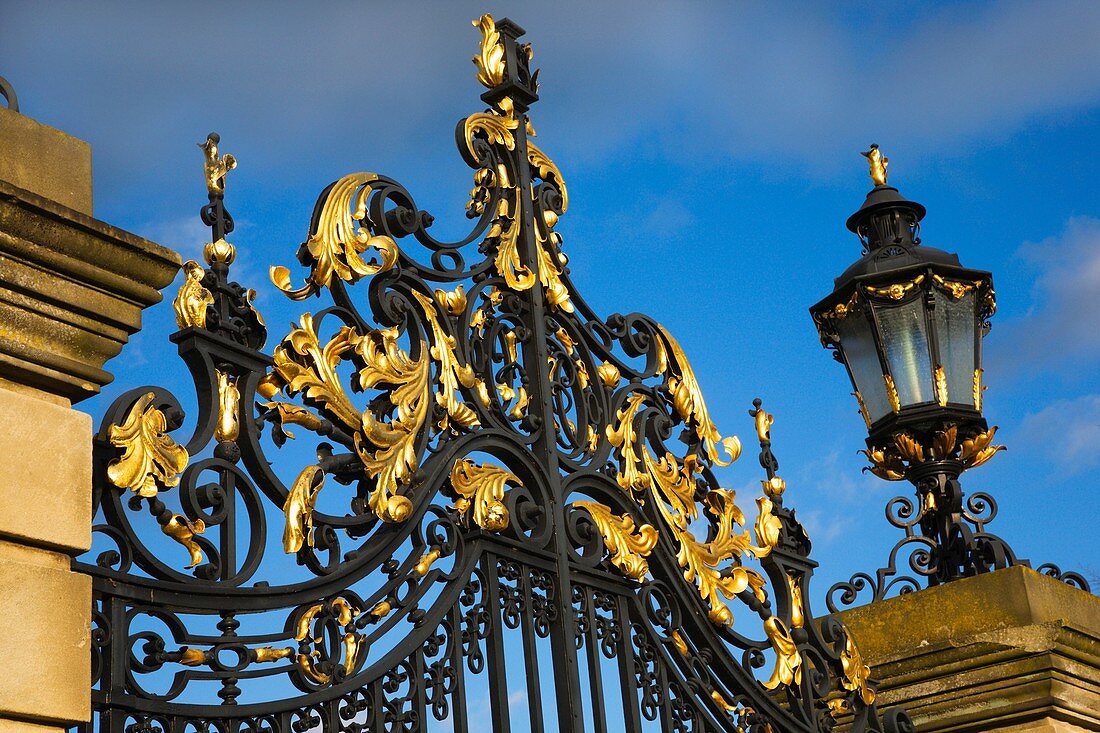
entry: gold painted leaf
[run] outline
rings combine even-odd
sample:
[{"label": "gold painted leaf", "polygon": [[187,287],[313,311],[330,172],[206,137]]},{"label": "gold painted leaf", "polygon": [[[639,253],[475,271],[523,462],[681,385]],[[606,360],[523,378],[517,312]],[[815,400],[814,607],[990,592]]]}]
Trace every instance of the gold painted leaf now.
[{"label": "gold painted leaf", "polygon": [[142,497],[155,497],[159,487],[173,487],[179,484],[179,475],[185,468],[189,459],[187,450],[166,434],[167,421],[163,412],[153,405],[155,394],[150,392],[141,396],[132,406],[122,424],[109,426],[108,437],[114,447],[123,449],[123,455],[110,463],[107,468],[107,476],[115,486],[133,491]]},{"label": "gold painted leaf", "polygon": [[637,527],[630,514],[614,515],[606,505],[589,501],[575,501],[572,505],[587,510],[591,516],[602,536],[607,550],[611,557],[611,563],[626,576],[639,581],[648,573],[648,564],[646,559],[656,545],[658,538],[658,531],[648,523]]},{"label": "gold painted leaf", "polygon": [[934,437],[932,447],[932,457],[936,460],[942,460],[948,458],[955,449],[957,438],[957,426],[952,425],[946,429],[937,433]]},{"label": "gold painted leaf", "polygon": [[[740,441],[734,436],[722,438],[711,418],[700,388],[686,355],[678,343],[664,327],[658,326],[659,331],[671,352],[672,360],[670,364],[672,371],[667,380],[667,387],[673,399],[673,405],[677,413],[685,423],[693,426],[710,459],[719,466],[729,466],[740,456],[741,448]],[[723,453],[729,457],[724,459]]]},{"label": "gold painted leaf", "polygon": [[518,477],[506,470],[493,465],[479,464],[468,458],[464,458],[456,461],[452,468],[450,479],[450,487],[458,501],[455,508],[465,515],[473,507],[472,519],[480,527],[489,531],[500,532],[509,526],[509,513],[503,502],[506,485],[510,483],[518,486],[522,485]]},{"label": "gold painted leaf", "polygon": [[321,347],[310,313],[301,316],[301,326],[295,326],[292,330],[275,349],[273,355],[273,371],[284,384],[288,395],[301,393],[306,401],[328,413],[345,426],[354,430],[358,428],[361,422],[359,410],[352,404],[336,372],[336,368],[348,353],[356,350],[362,339],[352,327],[343,326],[329,342]]},{"label": "gold painted leaf", "polygon": [[[345,175],[324,192],[318,202],[317,226],[305,243],[311,266],[311,272],[304,286],[295,290],[290,283],[289,269],[280,266],[272,267],[270,272],[272,283],[292,299],[300,300],[330,285],[333,277],[353,284],[361,278],[389,270],[398,262],[399,250],[393,239],[385,235],[376,235],[358,225],[367,215],[367,200],[371,191],[370,184],[378,179],[378,174],[362,172]],[[366,260],[362,256],[368,249],[377,252],[377,259]]]},{"label": "gold painted leaf", "polygon": [[504,46],[500,39],[500,35],[496,28],[494,20],[490,14],[484,14],[479,19],[472,21],[472,25],[481,31],[482,36],[479,54],[473,57],[473,61],[477,69],[477,80],[489,89],[499,85],[503,82],[505,71]]},{"label": "gold painted leaf", "polygon": [[801,684],[802,659],[797,646],[786,627],[778,617],[773,616],[764,621],[764,629],[776,656],[775,666],[770,679],[762,683],[765,688],[773,690],[782,685],[795,687]]}]

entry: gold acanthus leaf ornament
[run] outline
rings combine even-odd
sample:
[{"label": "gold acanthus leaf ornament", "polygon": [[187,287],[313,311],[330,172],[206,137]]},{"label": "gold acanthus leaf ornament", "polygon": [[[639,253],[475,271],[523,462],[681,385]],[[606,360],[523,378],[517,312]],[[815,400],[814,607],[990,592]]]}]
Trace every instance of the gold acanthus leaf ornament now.
[{"label": "gold acanthus leaf ornament", "polygon": [[189,461],[188,451],[166,434],[167,421],[163,412],[154,405],[155,394],[151,391],[141,396],[130,409],[121,425],[111,425],[107,435],[112,446],[123,449],[123,455],[110,462],[107,468],[108,479],[117,487],[131,490],[143,497],[156,497],[159,487],[173,487],[179,484],[179,477]]},{"label": "gold acanthus leaf ornament", "polygon": [[840,681],[842,688],[851,692],[857,692],[865,705],[871,705],[876,699],[876,690],[869,684],[871,669],[865,662],[848,628],[844,625],[844,647],[840,654],[842,673]]},{"label": "gold acanthus leaf ornament", "polygon": [[[274,351],[274,370],[263,386],[263,394],[270,395],[280,388],[290,395],[301,393],[305,401],[350,429],[366,475],[375,480],[375,487],[370,494],[369,505],[375,515],[387,522],[402,522],[411,512],[411,502],[397,492],[417,470],[416,437],[424,427],[429,411],[430,361],[427,348],[414,360],[398,345],[398,328],[372,330],[364,337],[348,326],[341,327],[329,342],[321,346],[310,314],[303,314],[301,321]],[[361,367],[353,376],[354,386],[361,390],[383,387],[397,415],[390,422],[382,420],[369,410],[362,413],[353,405],[336,372],[337,366],[347,357]],[[280,407],[280,403],[267,403],[277,409],[281,420],[302,424],[314,430],[321,425],[309,412]],[[431,298],[424,296],[434,317]]]},{"label": "gold acanthus leaf ornament", "polygon": [[[320,209],[315,228],[305,243],[311,266],[311,271],[304,286],[296,289],[291,285],[289,268],[281,266],[271,267],[270,274],[272,282],[291,299],[300,300],[317,293],[322,287],[329,287],[334,276],[348,283],[355,283],[361,278],[389,270],[398,262],[399,250],[393,239],[385,235],[375,234],[357,224],[367,219],[367,201],[371,191],[371,184],[380,177],[374,173],[363,172],[346,175],[327,189],[319,203]],[[361,254],[372,248],[377,254],[377,259],[364,260]]]},{"label": "gold acanthus leaf ornament", "polygon": [[282,507],[285,519],[283,538],[284,551],[288,554],[297,553],[305,545],[314,546],[314,531],[313,518],[317,497],[324,484],[324,472],[317,466],[308,466],[299,475],[293,484]]},{"label": "gold acanthus leaf ornament", "polygon": [[497,208],[497,214],[486,236],[485,241],[496,248],[494,263],[497,273],[504,278],[506,285],[515,292],[530,289],[535,283],[535,275],[522,261],[518,248],[520,225],[516,210],[519,206],[514,188],[500,198]]},{"label": "gold acanthus leaf ornament", "polygon": [[377,480],[369,499],[369,504],[375,515],[387,522],[403,522],[412,512],[411,500],[397,494],[399,487],[407,483],[418,468],[416,437],[424,426],[429,412],[430,361],[424,349],[415,361],[397,343],[398,333],[396,328],[374,330],[359,342],[357,354],[365,366],[356,374],[361,389],[390,386],[389,399],[396,409],[396,416],[388,423],[377,418],[369,411],[362,413],[362,433],[355,433],[355,444],[368,476]]},{"label": "gold acanthus leaf ornament", "polygon": [[[679,344],[663,326],[657,326],[671,354],[667,384],[668,391],[672,395],[674,408],[685,424],[692,425],[708,456],[718,466],[727,466],[736,461],[741,452],[741,444],[736,436],[722,438],[710,416],[699,385],[685,353]],[[723,450],[728,458],[722,458]]]},{"label": "gold acanthus leaf ornament", "polygon": [[185,278],[173,302],[177,326],[182,329],[192,327],[205,328],[206,324],[207,309],[214,303],[213,295],[202,283],[206,271],[194,260],[188,260],[183,266]]},{"label": "gold acanthus leaf ornament", "polygon": [[894,451],[879,449],[859,451],[867,457],[872,465],[863,470],[869,471],[874,475],[887,481],[899,481],[904,479],[906,468],[900,456]]},{"label": "gold acanthus leaf ornament", "polygon": [[476,20],[472,21],[472,25],[480,30],[482,36],[479,54],[473,57],[473,62],[477,68],[477,78],[479,82],[488,88],[496,87],[503,82],[505,71],[505,50],[493,18],[490,14],[485,14]]},{"label": "gold acanthus leaf ornament", "polygon": [[[687,582],[696,583],[700,596],[709,606],[708,618],[716,624],[728,626],[733,623],[732,610],[718,595],[731,599],[750,588],[758,600],[766,603],[765,578],[757,572],[740,564],[740,558],[745,552],[767,554],[771,549],[753,547],[747,530],[741,533],[733,531],[734,524],[744,525],[745,516],[735,502],[735,491],[724,489],[715,489],[707,493],[708,512],[715,518],[714,537],[708,542],[700,542],[685,524],[678,523],[666,515],[671,529],[679,544],[677,558]],[[668,511],[661,503],[657,503],[663,514]]]},{"label": "gold acanthus leaf ornament", "polygon": [[781,685],[792,686],[797,686],[801,684],[802,672],[802,659],[790,632],[778,617],[773,616],[764,621],[764,628],[776,656],[775,666],[769,680],[762,683],[765,688],[773,690]]},{"label": "gold acanthus leaf ornament", "polygon": [[967,469],[974,468],[983,464],[989,460],[999,451],[1007,449],[1004,445],[993,445],[992,441],[998,428],[994,426],[971,439],[962,441],[959,458]]},{"label": "gold acanthus leaf ornament", "polygon": [[947,379],[944,367],[938,364],[934,370],[934,391],[937,402],[940,407],[946,407],[949,399]]},{"label": "gold acanthus leaf ornament", "polygon": [[314,432],[320,431],[322,424],[321,419],[307,409],[297,405],[279,401],[261,403],[261,407],[274,412],[280,425],[283,429],[283,434],[288,438],[294,439],[294,434],[284,428],[288,424],[298,424]]},{"label": "gold acanthus leaf ornament", "polygon": [[363,422],[360,413],[348,396],[336,372],[337,367],[349,354],[357,349],[363,340],[353,328],[344,325],[323,347],[320,343],[311,313],[301,315],[301,326],[294,325],[291,331],[275,349],[273,355],[273,380],[290,395],[301,394],[308,403],[330,414],[339,422],[354,431]]},{"label": "gold acanthus leaf ornament", "polygon": [[478,380],[471,365],[461,363],[455,352],[456,339],[446,331],[436,311],[433,299],[417,291],[413,291],[413,295],[421,305],[432,332],[432,345],[429,352],[439,365],[438,382],[441,388],[436,394],[436,400],[445,410],[446,415],[439,425],[439,429],[447,429],[449,421],[462,428],[469,428],[481,424],[474,410],[458,398],[459,387],[474,388]]},{"label": "gold acanthus leaf ornament", "polygon": [[904,478],[908,469],[927,461],[959,460],[967,470],[983,464],[1006,447],[991,444],[997,428],[993,427],[983,433],[959,442],[957,426],[950,425],[925,439],[928,444],[924,445],[914,436],[904,432],[895,435],[893,446],[862,451],[873,465],[866,469],[881,478],[888,480],[900,480]]},{"label": "gold acanthus leaf ornament", "polygon": [[648,564],[646,559],[654,548],[658,540],[658,532],[652,525],[646,524],[637,527],[634,520],[629,514],[616,515],[605,505],[590,501],[575,501],[573,506],[585,509],[590,515],[602,537],[606,548],[610,556],[610,562],[626,576],[635,580],[642,580],[648,572]]},{"label": "gold acanthus leaf ornament", "polygon": [[458,514],[469,517],[472,508],[472,519],[480,527],[489,531],[500,532],[508,527],[510,519],[508,510],[503,502],[507,484],[522,485],[519,478],[507,470],[489,464],[479,464],[467,457],[455,461],[450,476],[450,489],[456,500],[454,508]]}]

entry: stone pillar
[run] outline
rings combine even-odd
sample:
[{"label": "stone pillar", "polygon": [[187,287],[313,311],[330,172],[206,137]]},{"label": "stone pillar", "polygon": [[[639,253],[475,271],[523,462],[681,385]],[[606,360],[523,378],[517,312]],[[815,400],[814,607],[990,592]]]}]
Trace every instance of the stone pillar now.
[{"label": "stone pillar", "polygon": [[879,682],[879,708],[904,706],[921,733],[948,731],[1023,733],[1077,733],[1100,730],[1100,598],[1019,565],[857,608],[840,614],[853,633],[863,655]]},{"label": "stone pillar", "polygon": [[97,392],[112,376],[101,368],[140,327],[140,311],[162,299],[159,290],[171,282],[181,264],[178,254],[92,218],[91,153],[89,145],[4,107],[0,107],[0,617],[8,630],[9,665],[0,682],[0,731],[50,733],[89,719],[91,578],[71,571],[70,558],[88,549],[91,541],[91,418],[70,405]]}]

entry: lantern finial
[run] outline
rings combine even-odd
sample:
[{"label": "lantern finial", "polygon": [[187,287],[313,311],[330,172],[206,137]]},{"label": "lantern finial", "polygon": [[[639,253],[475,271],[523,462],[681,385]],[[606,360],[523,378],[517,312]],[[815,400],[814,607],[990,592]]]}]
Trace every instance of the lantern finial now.
[{"label": "lantern finial", "polygon": [[889,159],[880,153],[878,144],[871,144],[870,149],[860,154],[868,159],[870,167],[870,175],[876,187],[887,186],[887,171]]}]

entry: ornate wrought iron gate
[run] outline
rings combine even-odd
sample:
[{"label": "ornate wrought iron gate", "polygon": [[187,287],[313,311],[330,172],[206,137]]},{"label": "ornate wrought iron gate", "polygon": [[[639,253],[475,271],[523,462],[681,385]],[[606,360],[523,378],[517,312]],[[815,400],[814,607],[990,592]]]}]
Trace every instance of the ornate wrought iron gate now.
[{"label": "ornate wrought iron gate", "polygon": [[[484,16],[477,70],[489,108],[458,123],[458,148],[475,173],[466,215],[476,223],[467,238],[451,243],[432,238],[431,218],[395,180],[369,173],[347,175],[322,192],[298,259],[309,273],[297,289],[289,268],[271,268],[275,285],[296,301],[325,292],[333,305],[302,318],[267,356],[265,327],[246,290],[230,280],[232,220],[223,205],[225,174],[236,165],[213,134],[204,146],[210,202],[201,215],[214,232],[202,265],[190,261],[175,306],[181,330],[171,336],[196,383],[197,416],[185,445],[173,437],[186,421],[180,401],[164,389],[146,386],[124,394],[109,408],[95,442],[96,549],[76,567],[94,577],[93,724],[100,731],[608,731],[824,731],[849,718],[857,731],[908,729],[902,712],[878,716],[868,670],[846,630],[834,617],[815,619],[809,607],[810,541],[785,502],[768,434],[772,419],[756,401],[753,411],[764,478],[751,530],[732,490],[721,488],[712,470],[735,461],[742,447],[713,424],[688,360],[670,333],[643,314],[595,316],[572,287],[556,224],[570,202],[560,170],[534,143],[527,108],[537,99],[530,47],[516,43],[522,29]],[[284,477],[270,463],[277,452],[305,469]],[[367,297],[357,300],[351,287],[362,280]]]}]

